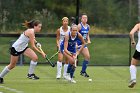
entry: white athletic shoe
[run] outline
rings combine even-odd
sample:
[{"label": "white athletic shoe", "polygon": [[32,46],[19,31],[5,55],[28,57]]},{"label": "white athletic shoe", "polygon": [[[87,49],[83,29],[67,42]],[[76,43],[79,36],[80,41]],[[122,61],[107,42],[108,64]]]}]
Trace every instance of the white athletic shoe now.
[{"label": "white athletic shoe", "polygon": [[64,76],[63,77],[63,78],[69,81],[71,80],[70,76],[68,75]]},{"label": "white athletic shoe", "polygon": [[61,77],[62,76],[57,74],[56,79],[60,79]]},{"label": "white athletic shoe", "polygon": [[130,81],[128,86],[129,88],[133,88],[136,84],[136,79],[134,79]]},{"label": "white athletic shoe", "polygon": [[77,82],[73,79],[71,79],[70,81],[71,83],[75,83]]}]

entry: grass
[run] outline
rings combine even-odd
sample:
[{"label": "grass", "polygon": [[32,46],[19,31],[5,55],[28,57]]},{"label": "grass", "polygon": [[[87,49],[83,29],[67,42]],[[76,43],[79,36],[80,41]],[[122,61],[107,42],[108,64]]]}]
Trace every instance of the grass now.
[{"label": "grass", "polygon": [[[91,41],[92,43],[88,45],[89,51],[90,51],[91,59],[90,65],[128,65],[129,63],[129,39],[127,38],[91,38]],[[11,40],[16,40],[16,38],[6,38],[0,37],[0,51],[2,55],[0,57],[0,62],[9,63],[10,57],[9,51],[10,43]],[[56,48],[56,42],[55,38],[51,38],[45,37],[47,38],[37,38],[37,40],[42,44],[43,50],[48,54],[48,58],[49,57],[55,53],[56,53],[57,49]],[[37,53],[39,57],[38,63],[44,63],[45,60]],[[83,64],[82,63],[83,58],[80,54],[79,59],[79,65]],[[24,63],[29,63],[30,61],[30,59],[26,57]],[[57,58],[57,55],[52,61],[56,62]]]},{"label": "grass", "polygon": [[[81,68],[79,65],[76,69],[75,76],[75,80],[78,82],[75,84],[71,84],[70,82],[63,80],[65,79],[56,80],[56,68],[51,68],[50,66],[46,66],[38,65],[35,71],[38,76],[40,76],[40,78],[39,80],[35,80],[27,79],[26,77],[28,69],[28,66],[18,66],[8,74],[5,78],[5,84],[1,84],[0,87],[0,92],[2,93],[139,93],[140,89],[140,81],[139,79],[137,80],[137,85],[132,89],[128,88],[129,76],[129,68],[125,66],[118,67],[110,66],[99,66],[93,67],[95,66],[89,66],[87,70],[88,74],[89,72],[90,77],[93,81],[91,82],[88,81],[89,78],[86,78],[79,75],[79,73],[81,69]],[[0,70],[2,70],[4,67],[5,66],[0,66]],[[137,76],[138,79],[140,75],[138,72]],[[139,66],[138,69],[140,69]]]}]

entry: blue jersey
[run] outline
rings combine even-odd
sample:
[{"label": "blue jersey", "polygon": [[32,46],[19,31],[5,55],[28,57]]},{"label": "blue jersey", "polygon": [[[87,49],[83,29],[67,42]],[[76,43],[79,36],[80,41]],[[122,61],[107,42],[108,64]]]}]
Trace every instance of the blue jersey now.
[{"label": "blue jersey", "polygon": [[[81,25],[81,30],[79,32],[83,37],[85,41],[87,38],[88,33],[89,31],[89,25],[87,24],[85,28],[82,23],[80,23]],[[82,43],[80,39],[78,39],[77,43],[78,45],[82,45]]]},{"label": "blue jersey", "polygon": [[[69,34],[68,46],[67,50],[72,53],[76,53],[76,45],[78,38],[78,32],[77,34],[74,39],[73,37],[72,39],[71,32],[67,33]],[[60,49],[63,54],[64,48],[64,43],[65,39],[64,39],[60,46]]]}]

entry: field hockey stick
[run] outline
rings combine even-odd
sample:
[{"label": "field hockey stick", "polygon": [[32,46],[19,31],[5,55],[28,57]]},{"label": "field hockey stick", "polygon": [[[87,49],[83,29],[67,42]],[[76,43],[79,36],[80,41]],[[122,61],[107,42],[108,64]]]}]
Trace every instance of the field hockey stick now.
[{"label": "field hockey stick", "polygon": [[52,55],[49,59],[50,60],[56,56],[59,52],[58,50],[56,53]]},{"label": "field hockey stick", "polygon": [[74,59],[74,66],[77,67],[77,53]]},{"label": "field hockey stick", "polygon": [[[45,59],[48,60],[46,61],[50,63],[49,64],[53,67],[55,67],[55,63],[54,65],[48,58],[46,54]],[[43,53],[44,52],[41,47],[42,46],[38,47],[41,52]]]}]

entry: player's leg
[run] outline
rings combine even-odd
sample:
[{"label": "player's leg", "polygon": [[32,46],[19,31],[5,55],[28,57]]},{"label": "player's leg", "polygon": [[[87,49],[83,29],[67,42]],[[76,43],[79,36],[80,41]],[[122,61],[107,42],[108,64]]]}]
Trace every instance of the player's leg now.
[{"label": "player's leg", "polygon": [[58,54],[57,69],[57,73],[56,78],[59,79],[61,78],[61,73],[62,67],[63,55],[60,51]]},{"label": "player's leg", "polygon": [[32,49],[28,48],[27,48],[24,53],[24,55],[30,58],[31,60],[29,69],[27,77],[30,79],[39,79],[39,77],[34,74],[34,70],[37,64],[38,57],[34,51]]},{"label": "player's leg", "polygon": [[15,56],[11,55],[11,57],[10,64],[4,68],[0,74],[0,83],[3,83],[5,81],[3,79],[6,74],[12,69],[15,67],[18,60],[18,57],[20,56]]},{"label": "player's leg", "polygon": [[67,73],[68,65],[68,57],[67,59],[64,55],[65,62],[64,65],[63,78],[67,80],[70,80],[70,73]]},{"label": "player's leg", "polygon": [[64,56],[68,59],[69,65],[68,63],[67,73],[70,73],[70,80],[72,83],[76,83],[76,82],[73,78],[74,73],[75,71],[74,62],[74,58],[69,55],[68,54],[64,52],[64,54],[63,52]]},{"label": "player's leg", "polygon": [[128,87],[133,88],[135,86],[136,82],[136,75],[137,71],[136,66],[138,62],[139,61],[134,58],[132,58],[130,68],[130,75],[131,79],[129,83]]},{"label": "player's leg", "polygon": [[90,56],[89,51],[87,47],[83,48],[82,52],[81,52],[84,57],[83,64],[82,65],[82,69],[80,73],[80,75],[87,77],[89,77],[89,76],[86,72],[87,66],[89,62],[90,58]]}]

